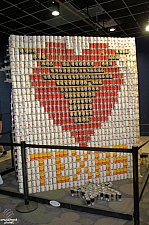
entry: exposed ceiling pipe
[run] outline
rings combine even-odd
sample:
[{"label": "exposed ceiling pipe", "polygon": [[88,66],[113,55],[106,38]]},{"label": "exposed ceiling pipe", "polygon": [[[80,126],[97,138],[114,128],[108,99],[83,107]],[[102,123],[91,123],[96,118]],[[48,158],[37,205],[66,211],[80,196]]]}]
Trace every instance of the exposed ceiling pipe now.
[{"label": "exposed ceiling pipe", "polygon": [[96,29],[96,27],[85,19],[80,15],[74,11],[64,4],[59,0],[54,0],[67,10],[73,14],[78,17],[87,24],[93,28]]},{"label": "exposed ceiling pipe", "polygon": [[109,36],[109,35],[97,21],[92,21],[92,20],[88,14],[89,13],[87,13],[83,10],[79,9],[84,13],[90,18],[87,18],[93,22],[91,23],[84,18],[76,12],[71,9],[59,0],[54,0],[67,10],[79,18],[94,29],[95,30],[101,34],[100,30],[102,30],[105,34]]}]

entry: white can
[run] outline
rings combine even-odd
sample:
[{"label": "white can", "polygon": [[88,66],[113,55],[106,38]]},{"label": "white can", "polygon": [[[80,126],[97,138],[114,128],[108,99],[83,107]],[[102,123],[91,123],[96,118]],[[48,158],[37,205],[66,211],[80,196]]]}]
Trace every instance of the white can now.
[{"label": "white can", "polygon": [[37,192],[41,192],[40,186],[37,186],[36,189]]},{"label": "white can", "polygon": [[46,191],[45,190],[45,187],[44,186],[40,186],[41,193],[42,192]]},{"label": "white can", "polygon": [[36,193],[37,191],[36,192],[36,187],[34,185],[32,188],[32,193]]}]

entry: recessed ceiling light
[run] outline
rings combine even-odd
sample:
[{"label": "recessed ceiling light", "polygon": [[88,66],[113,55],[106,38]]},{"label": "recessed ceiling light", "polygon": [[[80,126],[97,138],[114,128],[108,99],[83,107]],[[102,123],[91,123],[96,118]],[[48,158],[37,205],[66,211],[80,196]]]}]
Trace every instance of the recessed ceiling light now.
[{"label": "recessed ceiling light", "polygon": [[149,20],[147,23],[146,29],[145,27],[146,31],[149,31]]},{"label": "recessed ceiling light", "polygon": [[111,32],[113,32],[117,29],[113,27],[112,27],[108,30]]},{"label": "recessed ceiling light", "polygon": [[58,3],[54,1],[52,1],[52,15],[54,16],[58,16],[60,14],[59,9],[59,3]]}]

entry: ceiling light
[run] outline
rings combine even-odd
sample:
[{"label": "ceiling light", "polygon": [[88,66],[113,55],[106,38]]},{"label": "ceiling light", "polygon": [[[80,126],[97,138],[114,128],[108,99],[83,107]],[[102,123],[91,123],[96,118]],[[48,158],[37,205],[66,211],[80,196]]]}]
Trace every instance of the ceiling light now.
[{"label": "ceiling light", "polygon": [[59,3],[58,3],[54,1],[52,1],[52,15],[54,16],[58,16],[60,14],[59,9]]},{"label": "ceiling light", "polygon": [[112,27],[108,30],[111,32],[113,32],[117,29],[113,27]]},{"label": "ceiling light", "polygon": [[149,20],[147,23],[146,29],[145,27],[146,31],[149,31]]}]

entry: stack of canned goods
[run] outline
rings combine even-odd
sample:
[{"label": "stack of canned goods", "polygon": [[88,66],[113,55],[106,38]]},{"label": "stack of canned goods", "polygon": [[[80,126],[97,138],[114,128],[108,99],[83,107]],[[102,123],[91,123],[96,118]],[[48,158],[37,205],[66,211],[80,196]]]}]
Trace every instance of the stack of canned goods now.
[{"label": "stack of canned goods", "polygon": [[83,199],[88,206],[91,206],[100,201],[108,201],[106,202],[119,201],[120,203],[122,196],[122,194],[118,191],[113,188],[113,184],[111,182],[99,183],[95,183],[89,182],[82,186],[71,188],[71,196],[74,197],[79,197]]}]

